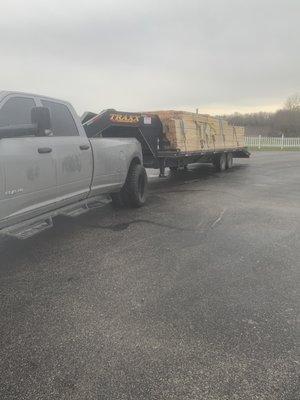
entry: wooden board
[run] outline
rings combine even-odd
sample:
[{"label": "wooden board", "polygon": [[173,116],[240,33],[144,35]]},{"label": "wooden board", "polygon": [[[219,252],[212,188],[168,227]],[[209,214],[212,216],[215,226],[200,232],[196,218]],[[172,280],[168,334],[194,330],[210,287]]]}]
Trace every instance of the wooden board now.
[{"label": "wooden board", "polygon": [[163,125],[163,130],[165,138],[169,143],[171,149],[177,149],[183,152],[196,152],[208,150],[218,151],[219,150],[241,148],[245,146],[245,133],[243,127],[233,126],[229,125],[227,121],[207,115],[191,113],[179,111],[158,111],[151,114],[158,115]]}]

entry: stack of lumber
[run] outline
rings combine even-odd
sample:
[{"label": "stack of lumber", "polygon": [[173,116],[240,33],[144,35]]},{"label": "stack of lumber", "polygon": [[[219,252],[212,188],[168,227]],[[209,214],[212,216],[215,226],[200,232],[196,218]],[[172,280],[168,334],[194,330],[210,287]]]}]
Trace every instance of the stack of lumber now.
[{"label": "stack of lumber", "polygon": [[218,151],[216,150],[243,148],[245,144],[245,133],[243,127],[233,126],[229,125],[227,121],[207,115],[178,111],[159,111],[152,114],[158,115],[163,125],[163,131],[165,138],[169,143],[171,149],[176,149],[185,152],[193,152],[209,150]]}]

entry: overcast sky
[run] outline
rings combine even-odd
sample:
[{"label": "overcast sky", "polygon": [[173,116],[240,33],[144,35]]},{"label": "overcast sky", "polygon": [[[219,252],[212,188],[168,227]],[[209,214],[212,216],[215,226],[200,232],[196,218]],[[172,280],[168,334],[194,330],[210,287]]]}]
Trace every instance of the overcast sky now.
[{"label": "overcast sky", "polygon": [[72,102],[79,114],[86,110],[95,111],[110,107],[126,110],[175,109],[194,109],[198,107],[201,112],[215,113],[236,111],[271,110],[281,106],[287,96],[300,91],[300,0],[75,0],[0,0],[1,7],[0,24],[0,89],[6,89],[34,92],[65,99]]}]

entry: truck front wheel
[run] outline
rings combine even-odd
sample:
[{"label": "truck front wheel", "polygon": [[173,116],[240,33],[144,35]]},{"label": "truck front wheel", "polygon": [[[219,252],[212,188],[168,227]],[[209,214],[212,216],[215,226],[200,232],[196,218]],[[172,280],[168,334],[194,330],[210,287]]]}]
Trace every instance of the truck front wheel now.
[{"label": "truck front wheel", "polygon": [[147,195],[147,187],[148,183],[147,174],[145,169],[142,165],[138,164],[134,164],[130,166],[125,184],[120,192],[111,195],[114,206],[119,207],[129,206],[130,207],[140,207],[144,205],[146,201]]}]

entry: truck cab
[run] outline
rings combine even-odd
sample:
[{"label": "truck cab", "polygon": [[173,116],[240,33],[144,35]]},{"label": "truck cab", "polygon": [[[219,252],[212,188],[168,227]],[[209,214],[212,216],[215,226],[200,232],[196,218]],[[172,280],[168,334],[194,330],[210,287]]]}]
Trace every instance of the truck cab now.
[{"label": "truck cab", "polygon": [[17,219],[19,215],[30,216],[41,210],[46,211],[53,207],[53,202],[59,207],[72,198],[72,201],[80,200],[89,193],[92,170],[92,155],[89,142],[80,125],[76,123],[76,113],[70,105],[55,99],[50,99],[28,94],[7,92],[0,94],[0,130],[9,126],[17,128],[31,124],[31,111],[37,107],[48,107],[51,114],[52,129],[47,134],[35,135],[28,130],[28,135],[24,135],[0,138],[0,160],[1,176],[6,178],[1,180],[1,195],[0,220],[7,219]]}]

